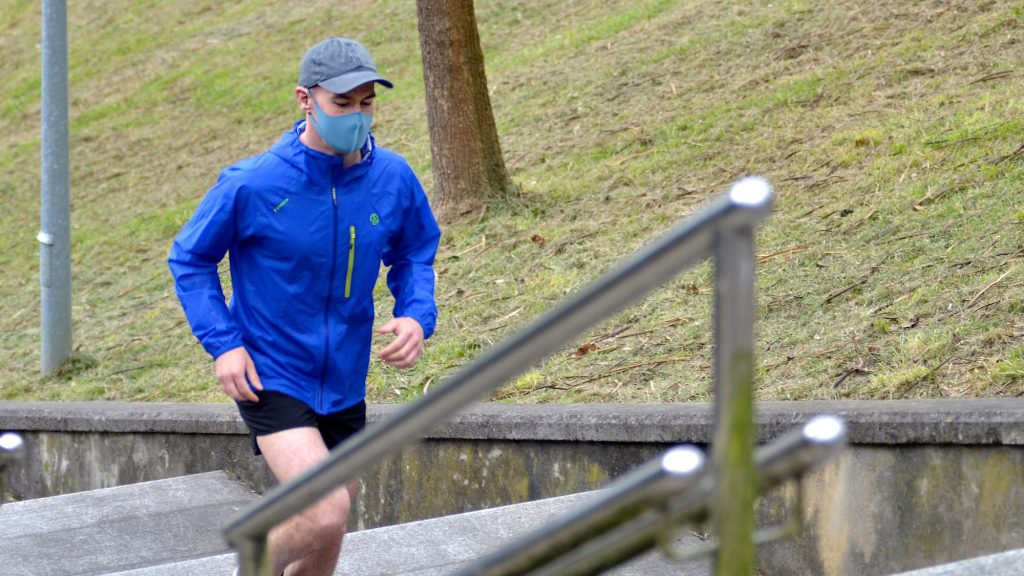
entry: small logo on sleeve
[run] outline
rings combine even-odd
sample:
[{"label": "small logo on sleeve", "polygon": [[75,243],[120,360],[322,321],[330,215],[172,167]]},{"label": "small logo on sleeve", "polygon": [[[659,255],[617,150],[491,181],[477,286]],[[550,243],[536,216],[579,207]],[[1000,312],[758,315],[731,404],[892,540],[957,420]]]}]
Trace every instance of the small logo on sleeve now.
[{"label": "small logo on sleeve", "polygon": [[380,223],[380,219],[377,213],[371,213],[369,220],[371,225],[376,226]]}]

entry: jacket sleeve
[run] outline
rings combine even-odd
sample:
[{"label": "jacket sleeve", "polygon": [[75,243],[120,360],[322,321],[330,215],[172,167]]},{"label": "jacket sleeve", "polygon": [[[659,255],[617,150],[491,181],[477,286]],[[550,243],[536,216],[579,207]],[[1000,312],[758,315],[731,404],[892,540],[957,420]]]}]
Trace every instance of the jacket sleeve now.
[{"label": "jacket sleeve", "polygon": [[217,183],[206,195],[190,220],[179,233],[171,248],[168,261],[175,284],[175,290],[193,332],[204,348],[213,358],[242,345],[242,334],[228,309],[218,273],[218,265],[234,242],[235,232],[235,203],[237,188],[223,173]]},{"label": "jacket sleeve", "polygon": [[390,268],[387,277],[387,284],[395,299],[394,317],[412,317],[422,325],[426,339],[431,336],[436,326],[437,309],[434,297],[435,277],[433,265],[440,237],[440,231],[421,185],[412,170],[408,169],[405,180],[409,202],[405,205],[401,226],[397,235],[383,255],[383,263]]}]

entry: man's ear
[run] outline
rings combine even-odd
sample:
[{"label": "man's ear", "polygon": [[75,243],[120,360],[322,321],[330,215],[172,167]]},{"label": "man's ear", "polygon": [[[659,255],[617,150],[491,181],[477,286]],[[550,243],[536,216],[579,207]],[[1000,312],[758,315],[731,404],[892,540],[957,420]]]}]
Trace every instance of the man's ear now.
[{"label": "man's ear", "polygon": [[296,101],[303,113],[307,114],[311,113],[312,109],[311,95],[308,89],[298,85],[295,89],[295,93]]}]

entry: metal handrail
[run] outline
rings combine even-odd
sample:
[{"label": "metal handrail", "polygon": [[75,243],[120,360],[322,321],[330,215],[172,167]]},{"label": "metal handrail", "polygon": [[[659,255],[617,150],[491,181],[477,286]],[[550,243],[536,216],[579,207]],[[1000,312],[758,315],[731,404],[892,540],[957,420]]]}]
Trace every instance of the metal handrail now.
[{"label": "metal handrail", "polygon": [[[659,545],[667,546],[671,535],[679,524],[704,520],[712,509],[716,480],[701,451],[691,446],[671,448],[661,457],[623,476],[575,509],[523,537],[492,552],[457,571],[454,576],[578,576],[601,573]],[[837,456],[847,440],[847,428],[841,420],[833,416],[817,416],[807,423],[757,450],[755,456],[755,489],[763,491],[803,475],[812,468]],[[718,545],[696,550],[684,550],[687,557],[710,551]]]},{"label": "metal handrail", "polygon": [[[699,212],[676,225],[670,231],[579,293],[457,371],[435,390],[401,409],[376,426],[368,427],[338,447],[323,461],[287,484],[274,489],[255,505],[230,522],[225,530],[226,538],[238,551],[243,574],[256,574],[269,568],[266,535],[274,527],[356,477],[378,461],[401,450],[407,443],[420,437],[466,407],[482,399],[494,389],[524,372],[566,343],[666,282],[687,267],[713,250],[722,237],[737,234],[749,238],[755,225],[770,213],[773,197],[770,185],[763,179],[751,177],[736,182],[724,196],[716,199]],[[748,265],[752,281],[752,254]]]}]

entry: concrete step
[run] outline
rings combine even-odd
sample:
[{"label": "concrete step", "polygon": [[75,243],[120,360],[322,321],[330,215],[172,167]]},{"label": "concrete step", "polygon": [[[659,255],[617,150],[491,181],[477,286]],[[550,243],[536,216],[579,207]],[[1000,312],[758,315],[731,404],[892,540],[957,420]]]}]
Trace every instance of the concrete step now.
[{"label": "concrete step", "polygon": [[[508,542],[515,537],[543,524],[588,498],[592,492],[434,519],[351,533],[346,538],[340,562],[335,574],[350,576],[431,576],[451,573],[460,566]],[[117,576],[229,576],[234,566],[235,556],[228,554],[121,572]],[[657,552],[652,552],[610,572],[616,576],[704,576],[710,573],[708,560],[698,560],[671,564]],[[696,536],[684,535],[675,542],[680,547],[700,543]]]},{"label": "concrete step", "polygon": [[253,492],[228,478],[222,471],[4,504],[0,509],[0,573],[24,576],[78,576],[104,574],[112,572],[222,554],[228,550],[221,533],[223,525],[259,497]]},{"label": "concrete step", "polygon": [[896,576],[1004,576],[1024,574],[1024,549],[1019,549],[960,561],[933,567],[902,573]]}]

